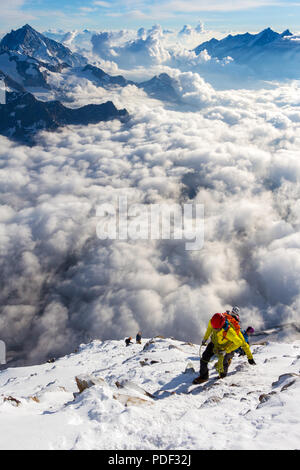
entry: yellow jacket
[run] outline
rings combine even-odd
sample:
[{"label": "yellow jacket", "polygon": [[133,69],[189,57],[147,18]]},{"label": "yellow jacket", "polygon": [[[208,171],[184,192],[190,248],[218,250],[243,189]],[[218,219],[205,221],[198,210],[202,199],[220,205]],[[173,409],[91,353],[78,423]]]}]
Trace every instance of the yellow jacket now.
[{"label": "yellow jacket", "polygon": [[240,347],[243,349],[248,359],[253,359],[253,357],[249,345],[245,340],[241,332],[237,333],[230,325],[224,338],[224,330],[222,329],[218,331],[212,328],[210,320],[207,329],[203,339],[206,342],[210,336],[214,346],[214,351],[216,355],[220,351],[226,351],[226,354],[236,350]]}]

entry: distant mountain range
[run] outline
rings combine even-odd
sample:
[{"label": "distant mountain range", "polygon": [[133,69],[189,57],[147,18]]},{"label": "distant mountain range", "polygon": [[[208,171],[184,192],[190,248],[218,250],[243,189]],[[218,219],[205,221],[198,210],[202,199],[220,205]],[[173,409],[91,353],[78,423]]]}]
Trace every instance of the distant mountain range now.
[{"label": "distant mountain range", "polygon": [[248,33],[235,35],[227,35],[223,40],[218,40],[214,38],[201,44],[194,49],[197,56],[201,51],[206,50],[212,56],[221,59],[229,55],[235,59],[242,59],[246,51],[251,52],[257,52],[257,48],[263,48],[271,43],[274,48],[274,42],[281,43],[284,38],[292,36],[292,34],[288,29],[281,34],[275,32],[268,28],[257,34],[252,34]]},{"label": "distant mountain range", "polygon": [[228,35],[224,39],[218,40],[214,38],[199,45],[194,50],[197,55],[206,50],[211,57],[223,59],[229,56],[238,64],[247,65],[255,71],[270,78],[281,76],[285,78],[298,78],[300,70],[299,62],[300,60],[300,38],[293,35],[289,30],[285,30],[282,34],[273,31],[270,27],[257,34],[252,34],[248,33],[235,35]]},{"label": "distant mountain range", "polygon": [[[120,75],[109,75],[97,66],[89,64],[86,58],[79,54],[73,52],[66,46],[41,34],[28,25],[25,26],[4,36],[0,43],[0,79],[4,80],[8,91],[6,105],[0,105],[0,113],[1,119],[0,132],[6,136],[27,142],[33,142],[35,133],[42,129],[52,130],[67,124],[87,124],[115,118],[122,119],[129,118],[126,110],[118,111],[111,102],[100,105],[88,105],[75,110],[64,106],[60,101],[52,99],[54,95],[63,101],[67,89],[66,84],[69,77],[75,83],[83,79],[91,81],[94,85],[108,89],[133,85],[144,90],[150,97],[169,102],[180,103],[180,97],[177,91],[176,81],[167,74],[163,73],[141,83],[137,83],[126,79]],[[212,39],[201,44],[193,50],[199,55],[204,49],[213,57],[220,59],[230,56],[238,64],[246,65],[266,78],[273,78],[279,74],[286,78],[299,77],[300,67],[300,39],[287,30],[280,34],[268,28],[257,34],[246,34],[230,35],[221,40]],[[51,95],[51,102],[39,101],[35,95],[41,90]]]}]

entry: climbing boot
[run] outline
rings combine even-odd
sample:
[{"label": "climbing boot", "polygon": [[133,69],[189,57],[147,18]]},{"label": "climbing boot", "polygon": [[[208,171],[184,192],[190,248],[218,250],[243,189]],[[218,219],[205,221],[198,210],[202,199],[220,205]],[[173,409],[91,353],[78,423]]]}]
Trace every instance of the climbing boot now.
[{"label": "climbing boot", "polygon": [[208,377],[206,378],[204,378],[200,376],[198,377],[193,380],[193,384],[201,384],[207,381],[208,381]]}]

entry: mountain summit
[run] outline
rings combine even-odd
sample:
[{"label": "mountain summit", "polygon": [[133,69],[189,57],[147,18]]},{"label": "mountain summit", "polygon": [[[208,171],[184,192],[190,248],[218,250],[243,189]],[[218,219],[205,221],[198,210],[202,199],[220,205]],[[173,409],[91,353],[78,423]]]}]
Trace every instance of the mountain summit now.
[{"label": "mountain summit", "polygon": [[1,436],[0,449],[40,449],[71,450],[136,449],[150,450],[175,449],[194,450],[198,449],[225,450],[289,450],[299,448],[299,428],[300,410],[298,405],[300,388],[299,365],[300,340],[289,343],[263,342],[252,347],[257,364],[255,368],[251,367],[243,356],[234,355],[229,375],[218,381],[213,363],[209,364],[211,380],[202,386],[193,386],[192,381],[199,366],[199,345],[159,336],[126,347],[123,340],[100,341],[96,339],[88,344],[81,344],[74,353],[57,359],[51,358],[47,363],[25,367],[9,367],[0,374],[1,399],[0,404],[1,426],[6,430]]},{"label": "mountain summit", "polygon": [[26,24],[21,28],[17,30],[13,30],[2,38],[0,45],[0,49],[16,52],[35,58],[44,62],[56,64],[60,63],[60,64],[64,63],[70,66],[81,66],[86,65],[87,61],[86,59],[78,54],[72,52],[69,48],[53,40],[48,38],[35,30],[30,25]]}]

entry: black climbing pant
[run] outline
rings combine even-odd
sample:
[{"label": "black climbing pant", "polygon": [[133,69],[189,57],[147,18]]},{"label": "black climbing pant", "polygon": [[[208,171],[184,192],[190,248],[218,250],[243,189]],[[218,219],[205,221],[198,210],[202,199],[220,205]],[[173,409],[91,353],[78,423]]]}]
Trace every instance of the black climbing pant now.
[{"label": "black climbing pant", "polygon": [[[210,342],[206,348],[200,359],[200,377],[204,379],[208,379],[209,376],[208,365],[209,362],[215,353],[214,352],[214,346],[213,342]],[[227,353],[224,355],[223,364],[224,371],[222,375],[225,376],[227,375],[228,369],[232,359],[234,352],[230,352],[232,353]]]}]

